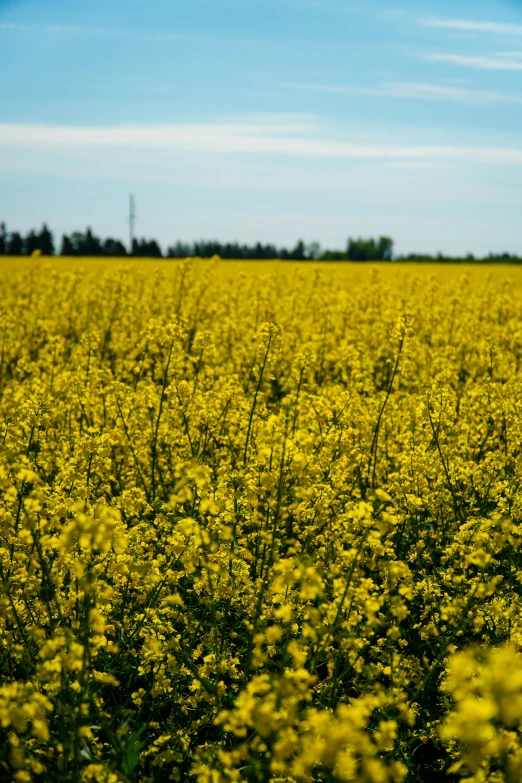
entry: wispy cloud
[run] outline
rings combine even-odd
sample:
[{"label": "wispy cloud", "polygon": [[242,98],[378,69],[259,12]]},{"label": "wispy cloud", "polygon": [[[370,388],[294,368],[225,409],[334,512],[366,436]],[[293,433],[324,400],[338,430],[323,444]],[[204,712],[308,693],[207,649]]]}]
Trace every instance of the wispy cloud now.
[{"label": "wispy cloud", "polygon": [[304,122],[298,123],[227,122],[215,123],[97,127],[0,124],[0,148],[52,149],[62,154],[75,149],[135,149],[192,151],[210,153],[249,154],[324,159],[444,162],[466,162],[507,165],[522,165],[522,148],[487,147],[440,145],[373,144],[334,140]]},{"label": "wispy cloud", "polygon": [[445,85],[427,83],[405,82],[397,82],[374,86],[362,86],[335,84],[287,83],[284,87],[305,91],[326,94],[335,94],[358,95],[373,97],[386,97],[425,100],[444,100],[474,103],[504,103],[518,105],[522,105],[522,94],[495,92],[497,91],[468,89]]},{"label": "wispy cloud", "polygon": [[458,31],[477,32],[503,35],[522,36],[522,25],[510,23],[487,21],[480,21],[461,19],[456,19],[437,17],[426,17],[420,20],[420,26]]},{"label": "wispy cloud", "polygon": [[522,51],[518,51],[514,50],[515,51],[504,51],[494,52],[492,56],[499,57],[509,58],[516,59],[522,59]]},{"label": "wispy cloud", "polygon": [[448,168],[448,163],[443,162],[421,161],[391,161],[383,164],[386,168],[390,169],[409,170],[439,170]]},{"label": "wispy cloud", "polygon": [[434,52],[434,53],[421,54],[421,58],[427,61],[451,64],[463,67],[485,70],[498,71],[522,71],[522,61],[518,59],[505,57],[465,55],[452,53]]}]

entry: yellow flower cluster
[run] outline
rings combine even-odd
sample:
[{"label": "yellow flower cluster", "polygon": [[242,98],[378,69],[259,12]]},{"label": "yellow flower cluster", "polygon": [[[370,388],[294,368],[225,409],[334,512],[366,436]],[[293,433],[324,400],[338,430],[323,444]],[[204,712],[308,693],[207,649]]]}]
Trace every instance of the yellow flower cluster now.
[{"label": "yellow flower cluster", "polygon": [[248,265],[193,259],[178,263],[34,260],[3,261],[0,312],[0,779],[24,783],[162,783],[168,781],[275,783],[435,783],[448,778],[476,783],[514,783],[522,777],[522,291],[513,280],[407,266],[283,264]]}]

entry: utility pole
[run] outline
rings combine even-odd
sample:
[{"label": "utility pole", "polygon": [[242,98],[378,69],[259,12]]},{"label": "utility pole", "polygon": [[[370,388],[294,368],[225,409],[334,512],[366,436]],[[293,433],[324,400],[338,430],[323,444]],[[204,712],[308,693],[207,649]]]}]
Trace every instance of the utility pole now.
[{"label": "utility pole", "polygon": [[134,195],[130,195],[129,200],[129,255],[132,255],[133,251],[134,229],[136,217],[135,210],[135,200]]}]

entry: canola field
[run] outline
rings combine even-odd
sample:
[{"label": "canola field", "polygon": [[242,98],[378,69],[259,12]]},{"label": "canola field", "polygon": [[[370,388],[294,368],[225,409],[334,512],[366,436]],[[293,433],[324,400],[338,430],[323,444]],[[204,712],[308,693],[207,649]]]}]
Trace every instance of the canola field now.
[{"label": "canola field", "polygon": [[162,263],[37,259],[2,262],[0,314],[0,780],[21,783],[271,782],[433,783],[446,780],[473,783],[516,783],[522,779],[522,275],[517,269],[311,264],[240,264],[195,260]]}]

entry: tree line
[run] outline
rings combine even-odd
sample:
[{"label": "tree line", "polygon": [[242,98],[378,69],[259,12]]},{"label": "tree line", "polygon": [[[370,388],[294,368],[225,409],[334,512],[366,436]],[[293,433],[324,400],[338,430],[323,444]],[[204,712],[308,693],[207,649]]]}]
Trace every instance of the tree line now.
[{"label": "tree line", "polygon": [[120,240],[111,238],[101,239],[94,234],[91,228],[87,228],[85,232],[75,232],[63,235],[58,249],[55,244],[53,234],[44,223],[40,231],[31,230],[25,237],[16,231],[8,232],[4,222],[0,226],[0,254],[15,255],[31,255],[35,250],[44,255],[81,256],[125,256],[183,258],[188,257],[211,257],[217,255],[225,259],[270,259],[277,258],[295,260],[393,260],[393,242],[390,238],[382,237],[377,240],[348,240],[346,250],[323,250],[318,242],[313,242],[307,245],[300,239],[291,250],[268,243],[242,244],[237,242],[225,243],[214,240],[202,240],[191,243],[178,241],[163,252],[160,245],[155,239],[134,238],[131,253]]},{"label": "tree line", "polygon": [[0,223],[0,255],[32,255],[35,251],[45,255],[174,258],[199,257],[206,258],[218,256],[224,259],[248,259],[257,260],[278,258],[285,260],[363,261],[388,261],[426,263],[432,262],[461,263],[483,262],[488,263],[522,263],[522,258],[508,253],[496,254],[490,253],[487,257],[478,258],[471,254],[462,257],[422,254],[394,255],[394,243],[390,237],[348,239],[345,249],[324,249],[317,241],[306,244],[301,239],[290,249],[267,243],[242,244],[238,242],[225,243],[215,240],[202,240],[191,243],[178,241],[163,251],[156,239],[133,238],[131,253],[121,240],[110,237],[103,239],[95,235],[89,226],[83,233],[77,231],[62,235],[59,247],[55,243],[53,234],[45,223],[39,231],[30,230],[25,236],[16,231],[8,231],[5,223]]}]

